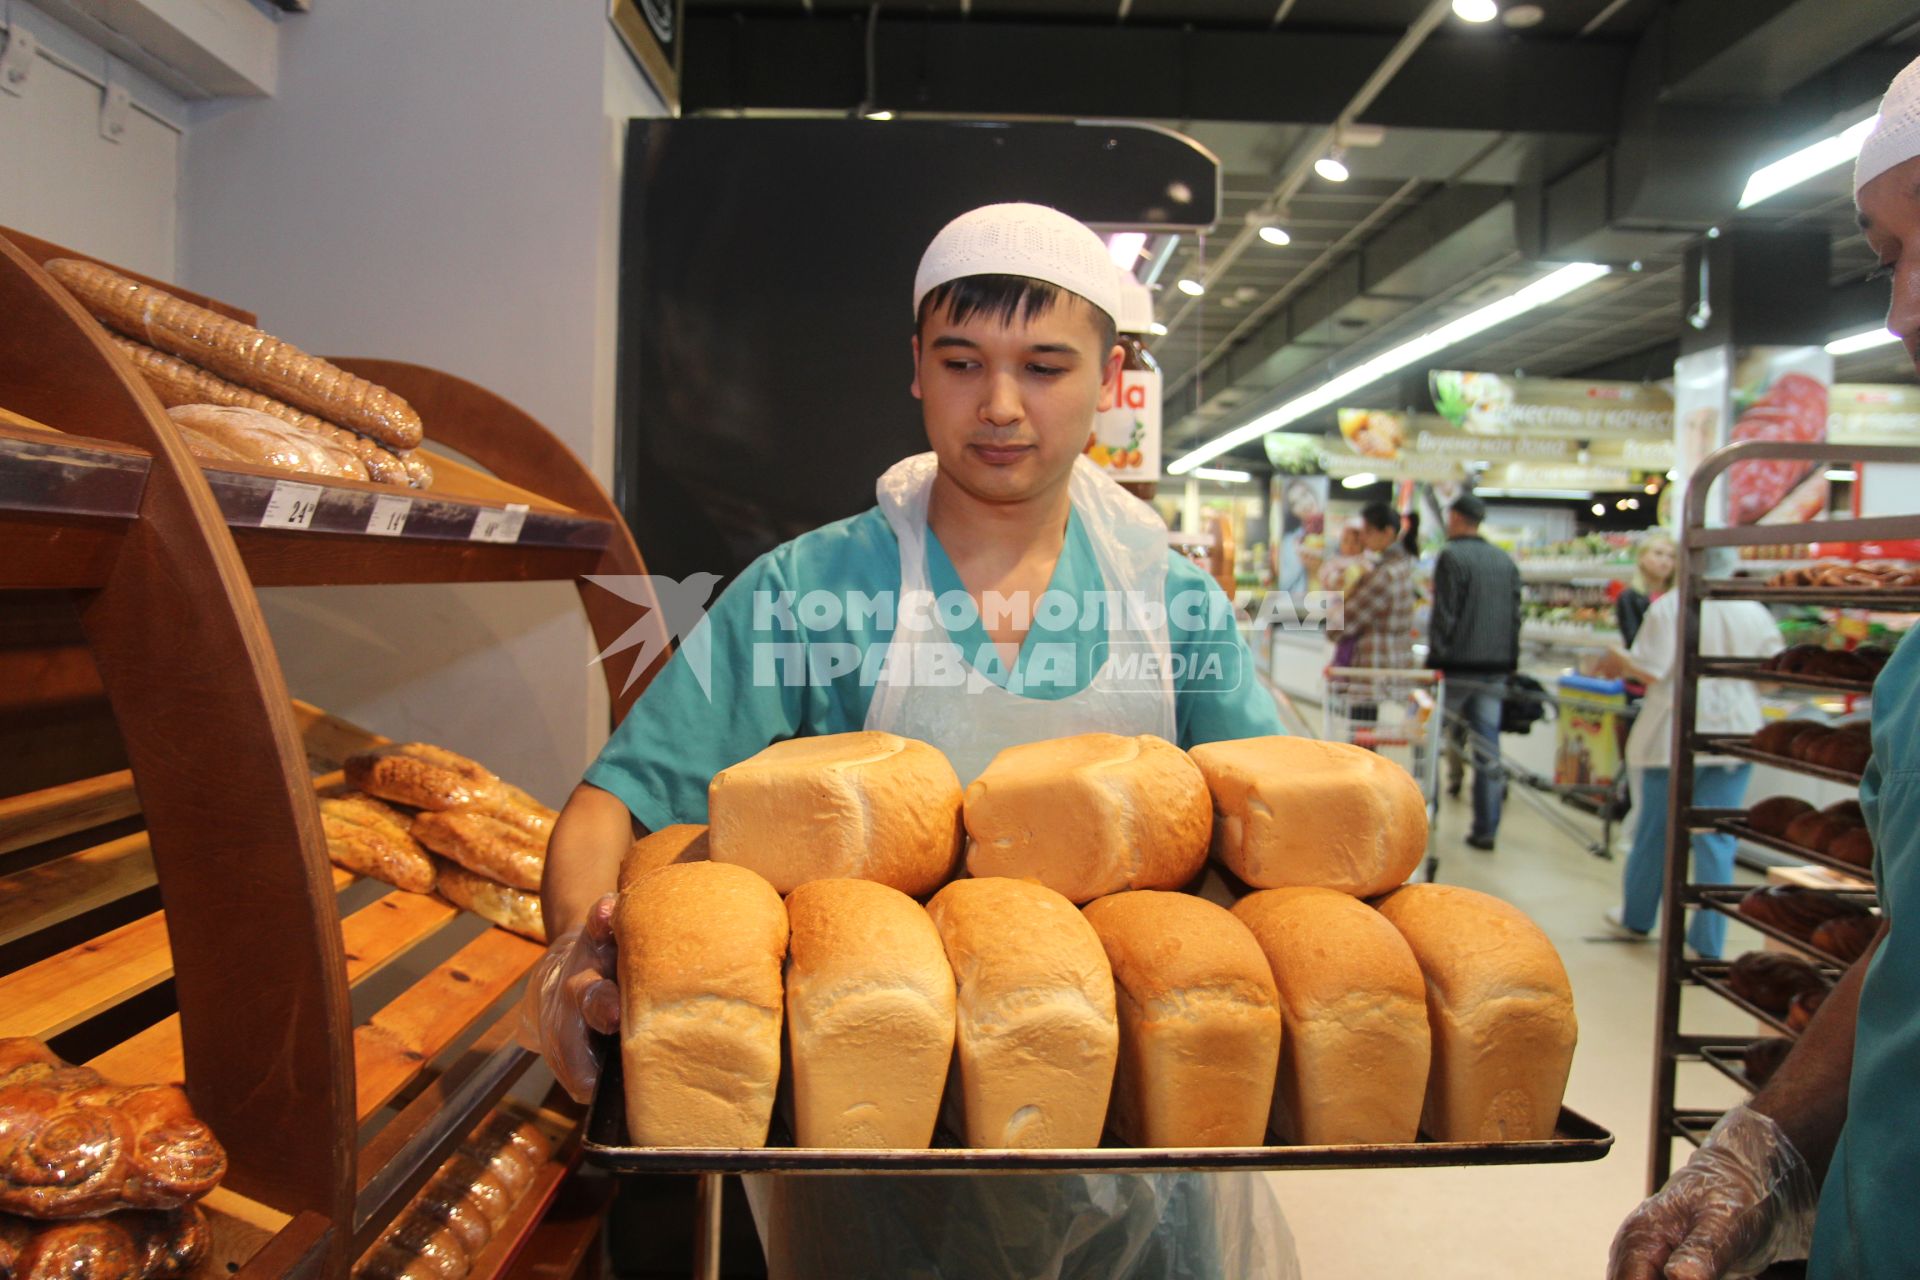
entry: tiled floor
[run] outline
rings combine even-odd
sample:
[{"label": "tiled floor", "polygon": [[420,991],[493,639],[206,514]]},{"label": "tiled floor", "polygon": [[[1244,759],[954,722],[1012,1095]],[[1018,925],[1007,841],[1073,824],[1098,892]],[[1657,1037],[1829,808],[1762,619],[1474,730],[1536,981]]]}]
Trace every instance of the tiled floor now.
[{"label": "tiled floor", "polygon": [[[1465,800],[1444,802],[1436,834],[1439,880],[1491,892],[1521,907],[1549,934],[1561,952],[1574,988],[1581,1033],[1566,1102],[1618,1135],[1613,1151],[1602,1161],[1580,1165],[1269,1175],[1296,1238],[1304,1280],[1356,1280],[1395,1276],[1445,1280],[1457,1277],[1593,1278],[1603,1274],[1608,1245],[1619,1222],[1644,1195],[1655,1023],[1657,945],[1612,941],[1600,913],[1617,900],[1620,862],[1595,857],[1543,817],[1527,796],[1510,800],[1494,853],[1480,853],[1462,844],[1468,813]],[[1688,1027],[1741,1034],[1752,1031],[1753,1021],[1704,993],[1687,1007]],[[1685,1078],[1683,1101],[1702,1106],[1729,1105],[1740,1094],[1708,1067],[1695,1067]],[[1737,926],[1730,931],[1729,955],[1760,945],[1758,935]]]}]

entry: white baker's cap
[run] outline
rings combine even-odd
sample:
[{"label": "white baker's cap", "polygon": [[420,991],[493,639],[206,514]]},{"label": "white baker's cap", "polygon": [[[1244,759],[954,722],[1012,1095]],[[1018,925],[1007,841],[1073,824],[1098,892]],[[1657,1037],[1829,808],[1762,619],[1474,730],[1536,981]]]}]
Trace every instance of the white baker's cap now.
[{"label": "white baker's cap", "polygon": [[1866,184],[1887,171],[1920,154],[1920,59],[1915,59],[1895,76],[1882,100],[1876,122],[1862,145],[1856,161],[1853,189],[1856,197]]},{"label": "white baker's cap", "polygon": [[1120,291],[1119,313],[1117,326],[1118,332],[1141,335],[1150,334],[1153,322],[1153,305],[1151,290],[1126,270],[1120,270],[1118,282]]},{"label": "white baker's cap", "polygon": [[1118,322],[1121,307],[1118,275],[1104,241],[1083,224],[1056,209],[1029,203],[1005,203],[980,207],[956,217],[937,234],[924,253],[915,276],[913,306],[916,316],[925,297],[933,288],[970,276],[995,274],[1021,276],[1045,281],[1082,297]]}]

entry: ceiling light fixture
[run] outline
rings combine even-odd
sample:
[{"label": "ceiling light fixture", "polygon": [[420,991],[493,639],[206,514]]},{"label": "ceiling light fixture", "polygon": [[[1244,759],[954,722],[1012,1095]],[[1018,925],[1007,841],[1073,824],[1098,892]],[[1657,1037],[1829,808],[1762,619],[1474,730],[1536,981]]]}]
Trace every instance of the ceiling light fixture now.
[{"label": "ceiling light fixture", "polygon": [[1478,334],[1555,301],[1608,274],[1611,268],[1597,263],[1575,263],[1558,268],[1512,294],[1424,332],[1316,386],[1195,449],[1173,462],[1167,469],[1170,474],[1183,474],[1243,443],[1282,428],[1314,412],[1329,407],[1390,374],[1439,353]]},{"label": "ceiling light fixture", "polygon": [[1452,10],[1456,16],[1465,22],[1477,24],[1489,22],[1499,16],[1499,10],[1495,0],[1452,0]]},{"label": "ceiling light fixture", "polygon": [[1900,341],[1900,337],[1884,327],[1880,327],[1848,335],[1826,343],[1825,350],[1828,354],[1836,356],[1850,355]]},{"label": "ceiling light fixture", "polygon": [[1291,241],[1291,235],[1283,228],[1271,222],[1260,227],[1258,234],[1261,239],[1268,244],[1277,247],[1287,246]]},{"label": "ceiling light fixture", "polygon": [[1594,516],[1605,516],[1606,509],[1602,503],[1594,503],[1591,509]]},{"label": "ceiling light fixture", "polygon": [[1874,116],[1754,171],[1749,177],[1737,207],[1745,209],[1854,159],[1878,118]]},{"label": "ceiling light fixture", "polygon": [[1168,328],[1163,322],[1155,321],[1149,325],[1149,333],[1153,336],[1161,337],[1166,336],[1169,332]]},{"label": "ceiling light fixture", "polygon": [[1375,473],[1367,472],[1360,472],[1347,476],[1341,480],[1342,487],[1346,489],[1357,489],[1367,487],[1378,483],[1379,478]]},{"label": "ceiling light fixture", "polygon": [[1234,469],[1204,468],[1195,468],[1192,473],[1197,478],[1232,483],[1249,483],[1253,477],[1249,472]]},{"label": "ceiling light fixture", "polygon": [[895,113],[889,110],[868,111],[864,118],[870,121],[881,122],[892,121],[895,117]]},{"label": "ceiling light fixture", "polygon": [[1110,257],[1116,267],[1130,273],[1142,255],[1147,237],[1145,232],[1121,232],[1110,236],[1107,242]]},{"label": "ceiling light fixture", "polygon": [[1346,153],[1344,148],[1336,146],[1326,155],[1317,160],[1314,165],[1315,172],[1324,180],[1336,183],[1344,183],[1350,178],[1350,171],[1344,162]]},{"label": "ceiling light fixture", "polygon": [[1486,498],[1572,500],[1592,500],[1593,491],[1583,491],[1537,488],[1476,487],[1472,490],[1477,497]]},{"label": "ceiling light fixture", "polygon": [[1207,292],[1204,284],[1191,278],[1181,278],[1177,283],[1177,288],[1186,295],[1197,298],[1202,296]]}]

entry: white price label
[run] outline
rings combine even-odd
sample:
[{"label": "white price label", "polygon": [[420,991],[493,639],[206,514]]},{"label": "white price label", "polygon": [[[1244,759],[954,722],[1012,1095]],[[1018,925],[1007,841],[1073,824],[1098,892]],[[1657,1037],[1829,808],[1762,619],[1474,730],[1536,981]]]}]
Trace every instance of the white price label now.
[{"label": "white price label", "polygon": [[377,497],[365,528],[368,534],[384,536],[397,536],[403,533],[412,507],[411,499],[399,496],[383,495]]},{"label": "white price label", "polygon": [[322,486],[304,483],[281,480],[275,482],[271,495],[259,522],[260,527],[295,529],[305,529],[311,526],[322,492]]},{"label": "white price label", "polygon": [[478,515],[470,535],[470,540],[508,544],[516,543],[520,536],[528,511],[527,504],[508,504],[503,511],[485,510]]}]

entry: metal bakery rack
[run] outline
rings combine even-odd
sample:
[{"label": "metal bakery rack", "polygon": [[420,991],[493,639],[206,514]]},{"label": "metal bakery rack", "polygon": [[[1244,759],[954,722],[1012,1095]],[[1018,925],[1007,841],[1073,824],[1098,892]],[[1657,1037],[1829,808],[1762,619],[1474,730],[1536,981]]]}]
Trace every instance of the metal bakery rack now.
[{"label": "metal bakery rack", "polygon": [[[476,465],[433,452],[438,481],[428,493],[294,476],[235,463],[202,470],[152,393],[103,331],[37,264],[85,254],[0,229],[0,779],[0,1036],[31,1036],[121,1082],[179,1081],[229,1153],[229,1175],[205,1203],[215,1234],[204,1277],[344,1276],[451,1152],[493,1113],[533,1059],[511,1036],[513,998],[540,945],[476,921],[436,897],[403,893],[330,866],[314,791],[348,754],[383,739],[291,699],[255,594],[261,586],[573,580],[602,647],[635,623],[642,608],[580,582],[583,575],[646,572],[626,526],[584,466],[543,426],[484,388],[421,366],[354,357],[334,361],[403,395],[421,412],[433,439]],[[578,1161],[580,1113],[556,1093],[520,1115],[548,1132],[555,1152],[470,1268],[469,1280],[535,1273],[561,1278],[595,1266],[607,1183],[570,1176]],[[605,664],[616,720],[635,699],[624,660]],[[251,323],[251,314],[185,290],[174,293]]]},{"label": "metal bakery rack", "polygon": [[[1691,908],[1721,912],[1838,975],[1848,961],[1822,951],[1801,937],[1739,914],[1743,890],[1689,880],[1691,835],[1716,829],[1872,886],[1873,871],[1747,827],[1744,811],[1703,808],[1694,804],[1696,756],[1734,757],[1857,788],[1861,775],[1758,750],[1748,740],[1698,732],[1695,698],[1676,698],[1662,921],[1654,1102],[1649,1150],[1649,1189],[1662,1185],[1673,1167],[1675,1139],[1698,1145],[1721,1114],[1718,1109],[1680,1106],[1680,1068],[1687,1063],[1702,1062],[1743,1088],[1752,1088],[1739,1059],[1747,1040],[1683,1031],[1683,998],[1690,989],[1708,992],[1750,1013],[1772,1033],[1792,1039],[1796,1034],[1785,1022],[1740,998],[1727,983],[1727,964],[1686,957],[1684,911]],[[1700,653],[1701,605],[1706,600],[1750,600],[1772,605],[1802,605],[1920,613],[1920,587],[1775,587],[1760,579],[1710,579],[1706,562],[1715,549],[1778,543],[1780,526],[1708,527],[1706,517],[1715,480],[1738,462],[1775,461],[1820,467],[1844,459],[1846,463],[1920,465],[1920,448],[1746,441],[1723,447],[1704,460],[1688,482],[1681,540],[1679,690],[1691,690],[1706,678],[1738,679],[1865,698],[1872,682],[1766,671],[1757,662],[1705,657]],[[1868,543],[1920,538],[1920,515],[1823,521],[1818,526],[1823,542]],[[1872,890],[1833,889],[1834,894],[1871,904]]]}]

